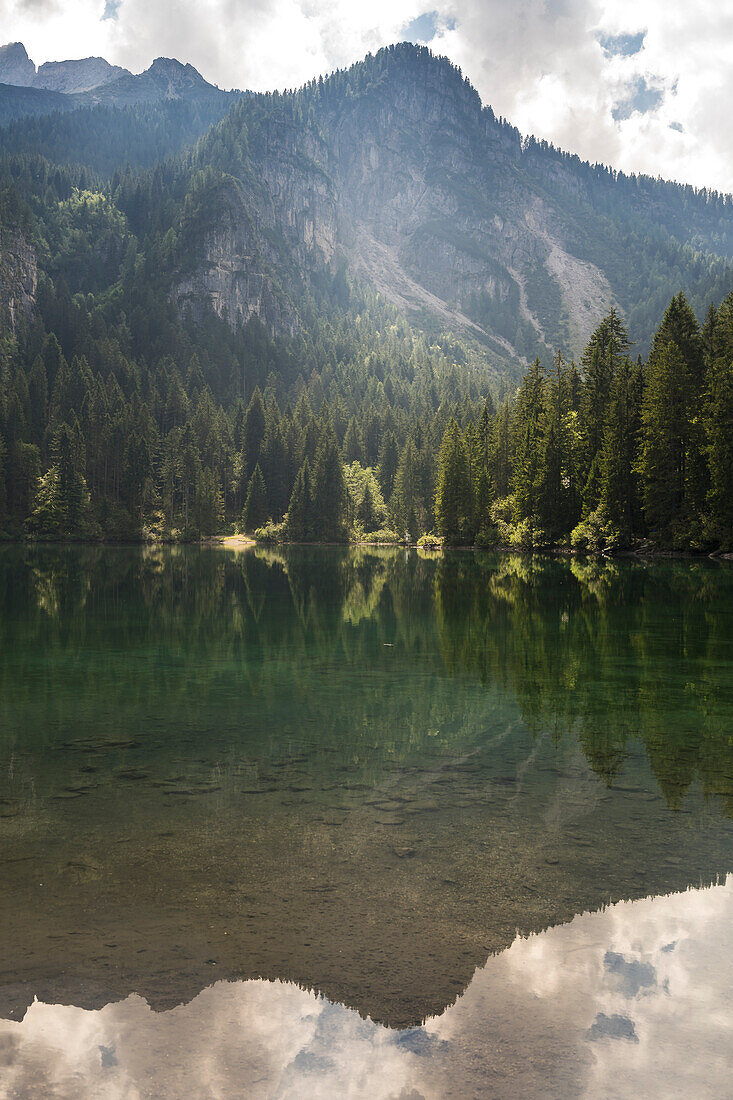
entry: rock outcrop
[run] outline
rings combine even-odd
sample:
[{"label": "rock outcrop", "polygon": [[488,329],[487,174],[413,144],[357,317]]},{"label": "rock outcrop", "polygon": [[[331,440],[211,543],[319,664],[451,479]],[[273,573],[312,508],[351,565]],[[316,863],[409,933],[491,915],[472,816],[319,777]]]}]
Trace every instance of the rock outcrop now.
[{"label": "rock outcrop", "polygon": [[47,62],[39,66],[32,86],[63,93],[82,93],[107,84],[124,76],[131,75],[127,69],[110,64],[102,57],[90,57],[85,59]]},{"label": "rock outcrop", "polygon": [[20,319],[30,316],[35,305],[38,274],[36,253],[19,229],[0,226],[0,336],[8,334],[15,336]]},{"label": "rock outcrop", "polygon": [[[265,307],[262,287],[275,285],[262,276],[262,259],[277,273],[278,290],[286,294],[314,268],[343,262],[387,299],[417,320],[463,333],[484,342],[499,358],[520,359],[539,342],[577,352],[615,297],[604,274],[594,263],[575,256],[562,212],[538,196],[522,175],[523,150],[519,134],[482,107],[476,92],[449,63],[418,54],[359,96],[313,98],[310,124],[297,125],[292,118],[260,117],[255,96],[250,113],[243,111],[242,141],[250,152],[246,167],[231,166],[241,185],[226,201],[226,224],[209,231],[195,274],[177,284],[173,297],[192,306],[199,295],[233,323],[256,312],[272,331],[291,330],[290,312]],[[542,309],[544,284],[550,288],[560,306],[557,317]]]},{"label": "rock outcrop", "polygon": [[19,86],[33,86],[36,74],[36,69],[34,64],[30,59],[23,44],[18,41],[0,46],[0,83]]}]

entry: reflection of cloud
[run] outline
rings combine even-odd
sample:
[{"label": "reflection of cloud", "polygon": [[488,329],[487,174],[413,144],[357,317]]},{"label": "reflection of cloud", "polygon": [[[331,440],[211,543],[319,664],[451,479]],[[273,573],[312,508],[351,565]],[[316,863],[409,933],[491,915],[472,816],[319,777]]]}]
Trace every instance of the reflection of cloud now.
[{"label": "reflection of cloud", "polygon": [[638,1038],[636,1034],[634,1023],[630,1018],[616,1014],[608,1016],[604,1013],[599,1013],[585,1036],[591,1041],[606,1039],[623,1040],[638,1043]]},{"label": "reflection of cloud", "polygon": [[446,1095],[629,1097],[635,1095],[726,1095],[732,1064],[733,1005],[728,982],[733,953],[729,930],[733,909],[732,883],[661,898],[621,903],[527,939],[516,939],[511,948],[488,961],[456,1004],[421,1027],[395,1032],[297,987],[276,982],[217,983],[187,1005],[157,1015],[136,995],[96,1012],[34,1002],[22,1023],[0,1022],[0,1098],[38,1093],[59,1100],[125,1100],[129,1097],[231,1096],[294,1098],[346,1096],[374,1100],[411,1096],[434,1100]]},{"label": "reflection of cloud", "polygon": [[651,964],[642,962],[636,959],[626,960],[624,956],[616,952],[607,951],[604,960],[604,965],[608,973],[615,976],[619,990],[627,998],[635,998],[641,990],[656,985],[656,970]]}]

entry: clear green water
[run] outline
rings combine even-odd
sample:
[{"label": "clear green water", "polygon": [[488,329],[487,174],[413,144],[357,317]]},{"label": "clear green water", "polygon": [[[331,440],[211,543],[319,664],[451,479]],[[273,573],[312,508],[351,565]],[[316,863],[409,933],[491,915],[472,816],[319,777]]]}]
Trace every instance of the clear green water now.
[{"label": "clear green water", "polygon": [[733,864],[733,569],[727,562],[584,563],[466,554],[427,558],[411,552],[295,548],[279,551],[38,549],[3,549],[0,561],[0,1020],[20,1021],[33,999],[91,1010],[140,994],[157,1013],[206,998],[202,991],[252,979],[293,983],[398,1034],[466,1005],[479,975],[516,956],[517,935],[553,945],[569,921],[617,902],[718,889]]}]

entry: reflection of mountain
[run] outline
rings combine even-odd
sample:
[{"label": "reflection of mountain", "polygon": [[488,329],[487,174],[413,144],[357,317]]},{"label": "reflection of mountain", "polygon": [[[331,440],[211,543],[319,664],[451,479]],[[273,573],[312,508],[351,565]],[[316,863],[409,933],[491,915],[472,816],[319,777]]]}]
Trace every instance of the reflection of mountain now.
[{"label": "reflection of mountain", "polygon": [[352,1096],[380,1100],[401,1096],[435,1100],[451,1097],[591,1097],[672,1096],[716,1097],[727,1095],[733,1062],[729,1043],[733,1014],[728,977],[733,961],[729,931],[733,908],[731,884],[617,905],[528,939],[519,939],[477,971],[458,1003],[419,1027],[395,1032],[293,985],[260,981],[214,984],[186,1005],[158,1015],[137,995],[94,1012],[36,1002],[21,1023],[0,1023],[0,1049],[9,1053],[3,1079],[9,1095],[24,1095],[43,1081],[49,1095],[78,1099],[152,1091],[159,1100],[190,1096],[227,1096],[244,1091],[248,1097]]},{"label": "reflection of mountain", "polygon": [[[189,1000],[216,977],[293,979],[395,1027],[416,1023],[454,1001],[489,954],[507,948],[517,931],[536,932],[612,902],[711,882],[731,869],[731,824],[699,790],[723,793],[729,766],[729,572],[688,565],[587,567],[457,555],[429,562],[401,554],[310,549],[233,557],[218,552],[10,551],[0,558],[0,835],[3,887],[0,897],[0,1015],[21,1015],[34,996],[93,1007],[138,991],[158,1010]],[[658,788],[684,812],[670,814]]]}]

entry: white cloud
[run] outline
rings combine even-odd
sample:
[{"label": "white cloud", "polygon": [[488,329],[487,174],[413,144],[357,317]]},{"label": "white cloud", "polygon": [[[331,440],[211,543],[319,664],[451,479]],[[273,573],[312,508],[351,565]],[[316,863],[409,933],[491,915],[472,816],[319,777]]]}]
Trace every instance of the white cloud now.
[{"label": "white cloud", "polygon": [[[733,69],[729,62],[733,39],[733,6],[714,0],[700,0],[694,5],[669,4],[669,0],[372,0],[368,5],[341,0],[121,0],[112,19],[106,0],[0,0],[2,37],[24,41],[35,62],[99,53],[138,72],[160,54],[191,61],[207,78],[223,86],[268,89],[296,86],[313,76],[349,64],[385,44],[398,40],[412,20],[431,12],[439,28],[430,45],[459,64],[487,102],[520,128],[593,160],[601,160],[627,171],[641,171],[725,190],[733,189],[733,130],[727,122],[733,95]],[[614,109],[642,81],[661,92],[660,102],[649,111],[614,120]],[[600,38],[643,32],[643,46],[632,55],[610,54],[601,47]]]}]

